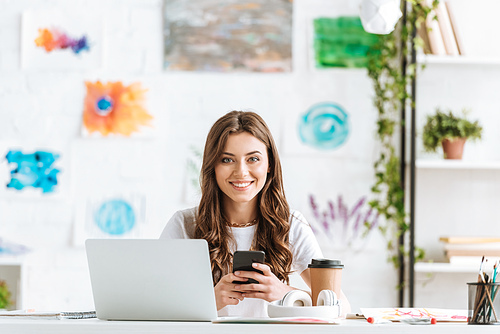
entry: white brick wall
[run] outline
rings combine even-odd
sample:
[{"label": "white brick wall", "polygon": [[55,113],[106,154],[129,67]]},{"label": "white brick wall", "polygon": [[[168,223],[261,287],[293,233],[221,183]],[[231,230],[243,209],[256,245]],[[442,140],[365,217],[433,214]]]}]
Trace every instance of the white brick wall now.
[{"label": "white brick wall", "polygon": [[[371,101],[371,86],[364,70],[313,70],[308,63],[308,22],[325,2],[301,0],[295,1],[294,26],[294,72],[289,74],[226,74],[165,72],[162,68],[162,0],[88,0],[74,1],[0,0],[0,142],[15,145],[58,147],[65,161],[65,180],[68,195],[60,200],[35,199],[27,200],[6,196],[0,197],[0,237],[27,245],[34,250],[26,259],[26,290],[24,294],[24,307],[45,310],[92,309],[93,305],[84,249],[73,247],[73,232],[78,213],[77,207],[90,195],[97,195],[110,191],[135,191],[143,193],[147,199],[147,211],[143,237],[156,238],[173,211],[195,204],[192,198],[186,199],[186,159],[191,156],[189,146],[202,147],[207,132],[213,121],[230,109],[251,108],[262,114],[271,128],[280,147],[286,146],[285,138],[286,124],[293,124],[289,117],[317,102],[340,99],[352,106],[350,112],[362,114],[364,121],[356,125],[361,134],[370,138],[374,132],[375,111]],[[57,8],[84,16],[103,15],[106,26],[102,69],[89,71],[27,71],[20,68],[21,14],[26,10]],[[155,117],[157,130],[153,139],[125,140],[87,140],[80,137],[82,105],[85,80],[119,80],[127,84],[140,80],[147,90],[147,108]],[[322,204],[342,193],[349,204],[368,193],[372,182],[372,154],[356,160],[343,160],[323,153],[304,155],[281,153],[287,193],[291,205],[312,219],[307,199],[310,193],[317,195]],[[374,234],[363,251],[334,250],[323,244],[325,255],[342,259],[346,264],[344,289],[354,308],[396,305],[396,275],[385,259],[384,241]],[[498,111],[498,66],[485,80],[483,75],[492,68],[479,69],[473,67],[465,70],[465,74],[446,69],[426,72],[419,84],[419,108],[427,110],[439,102],[455,106],[475,102],[479,113],[488,114]],[[355,13],[355,7],[346,0],[329,3],[330,15]],[[496,146],[495,122],[487,126],[489,146]],[[429,239],[422,242],[432,249],[437,247],[437,236],[429,233]],[[498,219],[498,214],[484,207],[483,220]],[[429,219],[438,213],[419,207],[418,213]],[[463,221],[473,220],[474,212],[468,210],[460,215]],[[369,139],[363,146],[367,152],[373,152],[373,140]],[[483,196],[496,196],[493,189],[486,189]],[[467,83],[466,88],[454,87],[458,82]]]}]

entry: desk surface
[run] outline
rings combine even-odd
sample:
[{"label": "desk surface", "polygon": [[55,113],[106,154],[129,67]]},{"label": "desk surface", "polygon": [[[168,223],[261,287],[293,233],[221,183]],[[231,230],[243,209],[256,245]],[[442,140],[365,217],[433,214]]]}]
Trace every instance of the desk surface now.
[{"label": "desk surface", "polygon": [[0,319],[0,333],[15,334],[19,333],[28,334],[54,334],[63,333],[67,334],[94,333],[135,333],[139,334],[162,333],[204,333],[253,334],[258,333],[262,334],[282,332],[286,330],[286,334],[321,333],[346,333],[350,334],[363,333],[395,333],[399,334],[410,333],[451,333],[455,334],[466,333],[500,333],[500,326],[494,325],[468,325],[464,323],[439,323],[435,325],[411,325],[399,323],[371,325],[364,320],[347,319],[339,325],[310,325],[270,324],[220,324],[188,322],[165,322],[153,321],[149,322],[139,321],[104,321],[96,319],[74,320],[43,320],[21,319]]}]

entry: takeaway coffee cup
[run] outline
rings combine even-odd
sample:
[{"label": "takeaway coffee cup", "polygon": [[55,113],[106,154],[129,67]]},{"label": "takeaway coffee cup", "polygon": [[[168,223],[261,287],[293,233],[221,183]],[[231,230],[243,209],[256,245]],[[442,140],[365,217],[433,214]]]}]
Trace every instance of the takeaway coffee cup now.
[{"label": "takeaway coffee cup", "polygon": [[312,297],[313,306],[316,306],[318,294],[323,290],[333,290],[336,294],[338,298],[340,298],[341,288],[341,282],[342,270],[344,267],[340,260],[322,259],[312,259],[311,264],[307,265],[310,270]]}]

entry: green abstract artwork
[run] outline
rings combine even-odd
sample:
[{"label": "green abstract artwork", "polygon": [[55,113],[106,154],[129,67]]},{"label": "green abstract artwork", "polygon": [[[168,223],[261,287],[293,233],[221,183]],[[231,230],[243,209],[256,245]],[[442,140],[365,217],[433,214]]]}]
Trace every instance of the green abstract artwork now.
[{"label": "green abstract artwork", "polygon": [[314,40],[315,58],[316,68],[342,67],[359,68],[367,66],[367,53],[379,40],[379,36],[365,32],[359,17],[338,17],[334,18],[318,18],[314,20]]}]

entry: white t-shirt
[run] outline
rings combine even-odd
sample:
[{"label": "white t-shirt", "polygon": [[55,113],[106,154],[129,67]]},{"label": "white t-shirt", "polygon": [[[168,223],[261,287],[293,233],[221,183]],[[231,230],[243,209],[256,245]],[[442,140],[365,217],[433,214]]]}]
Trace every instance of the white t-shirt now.
[{"label": "white t-shirt", "polygon": [[[291,211],[289,239],[290,247],[293,257],[291,270],[300,275],[307,267],[313,258],[322,258],[322,252],[310,226],[301,213],[297,211]],[[174,214],[167,224],[159,238],[174,239],[190,239],[194,238],[195,224],[195,219],[197,212],[197,207],[179,211]],[[247,298],[235,305],[229,305],[219,310],[218,315],[222,316],[267,317],[267,301],[260,299]],[[233,252],[237,250],[249,250],[251,246],[256,228],[255,224],[254,226],[239,228],[232,228],[232,232],[236,243],[236,249],[232,250]]]}]

